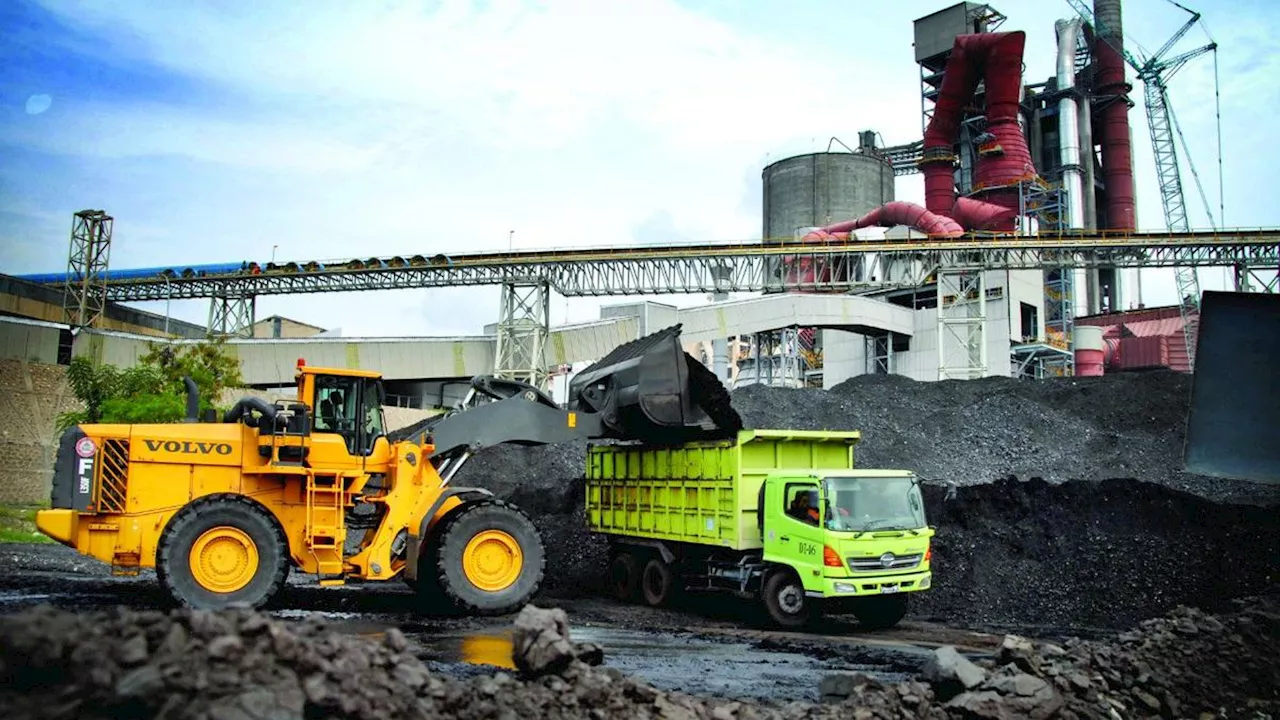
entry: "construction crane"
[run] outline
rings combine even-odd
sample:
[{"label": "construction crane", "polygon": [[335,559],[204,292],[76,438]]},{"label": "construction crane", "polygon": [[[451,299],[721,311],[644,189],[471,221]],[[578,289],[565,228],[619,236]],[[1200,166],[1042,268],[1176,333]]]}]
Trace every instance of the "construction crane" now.
[{"label": "construction crane", "polygon": [[[1165,57],[1177,42],[1200,21],[1201,14],[1173,1],[1169,2],[1191,15],[1190,19],[1150,57],[1144,58],[1128,51],[1122,34],[1113,33],[1097,19],[1083,0],[1066,0],[1084,21],[1092,25],[1098,38],[1112,46],[1134,70],[1144,86],[1144,100],[1166,224],[1171,231],[1190,231],[1174,137],[1181,143],[1211,226],[1216,227],[1216,223],[1182,131],[1178,124],[1168,96],[1168,80],[1190,60],[1210,52],[1215,53],[1215,96],[1217,92],[1216,41],[1206,45],[1169,57]],[[1175,275],[1188,362],[1194,368],[1195,340],[1194,318],[1198,316],[1200,297],[1199,280],[1193,267],[1175,267]],[[1121,47],[1116,47],[1112,37],[1121,37]]]}]

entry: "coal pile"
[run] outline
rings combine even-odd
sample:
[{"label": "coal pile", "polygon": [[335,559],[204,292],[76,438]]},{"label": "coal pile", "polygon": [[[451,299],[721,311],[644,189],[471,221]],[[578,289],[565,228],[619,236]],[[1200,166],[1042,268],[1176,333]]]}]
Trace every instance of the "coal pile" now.
[{"label": "coal pile", "polygon": [[1230,600],[1276,583],[1280,550],[1274,508],[1222,504],[1156,484],[1129,480],[1082,481],[1054,484],[1041,480],[1004,479],[994,483],[959,488],[950,501],[945,487],[925,486],[926,511],[937,532],[933,544],[934,588],[912,597],[914,618],[1000,631],[1016,628],[1050,635],[1068,627],[1070,632],[1123,629],[1184,604],[1216,612],[1230,607]]},{"label": "coal pile", "polygon": [[863,435],[854,455],[861,466],[912,469],[924,478],[966,485],[985,483],[1012,475],[1023,479],[1037,477],[1053,482],[1129,478],[1165,485],[1221,502],[1280,503],[1280,487],[1197,476],[1181,471],[1190,386],[1189,375],[1169,371],[1027,381],[996,377],[967,381],[922,382],[895,375],[857,376],[826,391],[749,386],[733,392],[733,401],[748,427],[817,430],[859,430]]},{"label": "coal pile", "polygon": [[[1046,633],[1062,628],[1120,629],[1183,604],[1216,611],[1231,598],[1275,581],[1280,544],[1272,518],[1280,487],[1197,478],[1179,471],[1190,378],[1176,372],[1147,373],[1029,382],[1002,378],[924,383],[899,376],[861,376],[827,391],[748,387],[733,392],[733,402],[749,427],[863,431],[855,456],[861,466],[910,468],[928,479],[925,504],[935,527],[935,589],[916,597],[911,617],[986,629],[1042,627]],[[606,564],[604,539],[586,531],[583,504],[584,443],[542,447],[497,447],[476,455],[454,482],[488,488],[530,512],[548,544],[546,592],[556,595],[601,592]],[[943,502],[947,481],[959,485],[955,501]]]},{"label": "coal pile", "polygon": [[599,648],[569,648],[569,653],[595,655],[544,668],[545,674],[482,673],[463,679],[436,674],[410,653],[405,636],[391,628],[379,639],[335,633],[316,621],[291,623],[248,611],[159,613],[115,609],[77,614],[41,607],[0,619],[0,705],[11,718],[85,718],[162,717],[176,720],[214,718],[592,718],[751,718],[1174,717],[1262,715],[1280,709],[1280,668],[1271,657],[1280,629],[1280,605],[1273,597],[1242,600],[1231,614],[1213,616],[1183,607],[1107,643],[1073,640],[1055,647],[1008,636],[997,658],[974,665],[947,647],[938,650],[920,678],[890,685],[858,675],[837,675],[820,681],[824,703],[760,703],[704,698],[662,691],[610,668],[597,668]]}]

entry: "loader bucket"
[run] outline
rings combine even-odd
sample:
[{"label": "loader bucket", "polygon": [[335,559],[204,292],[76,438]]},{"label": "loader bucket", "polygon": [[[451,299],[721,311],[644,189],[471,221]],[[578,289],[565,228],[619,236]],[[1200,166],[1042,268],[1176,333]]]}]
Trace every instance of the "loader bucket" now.
[{"label": "loader bucket", "polygon": [[1270,294],[1205,291],[1202,298],[1184,455],[1185,470],[1200,475],[1280,484],[1280,369],[1280,295]]},{"label": "loader bucket", "polygon": [[741,420],[729,404],[728,393],[712,372],[685,353],[679,341],[681,325],[676,325],[620,346],[575,376],[569,387],[569,410],[600,413],[611,437],[624,440],[667,441],[679,442],[692,437],[730,435],[742,428]]}]

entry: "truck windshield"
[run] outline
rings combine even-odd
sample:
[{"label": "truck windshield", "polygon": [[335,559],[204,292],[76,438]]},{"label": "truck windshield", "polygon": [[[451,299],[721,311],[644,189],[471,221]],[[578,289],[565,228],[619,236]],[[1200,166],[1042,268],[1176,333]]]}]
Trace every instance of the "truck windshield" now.
[{"label": "truck windshield", "polygon": [[923,528],[926,523],[921,494],[912,477],[830,477],[823,482],[825,528],[830,530],[861,532],[879,530],[903,530]]}]

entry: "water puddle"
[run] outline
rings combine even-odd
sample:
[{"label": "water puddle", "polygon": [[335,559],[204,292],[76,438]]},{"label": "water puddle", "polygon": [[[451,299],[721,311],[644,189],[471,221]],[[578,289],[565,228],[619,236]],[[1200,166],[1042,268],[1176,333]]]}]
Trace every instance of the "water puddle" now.
[{"label": "water puddle", "polygon": [[[837,659],[818,659],[804,654],[775,650],[762,650],[743,642],[724,642],[678,635],[605,627],[581,626],[571,629],[574,642],[592,642],[604,648],[604,665],[644,679],[656,688],[734,698],[818,700],[818,681],[830,672],[862,672],[893,683],[906,677],[883,666],[850,663]],[[495,629],[480,631],[447,631],[427,634],[407,633],[416,653],[425,660],[469,674],[468,667],[488,666],[513,669],[511,630]]]}]

